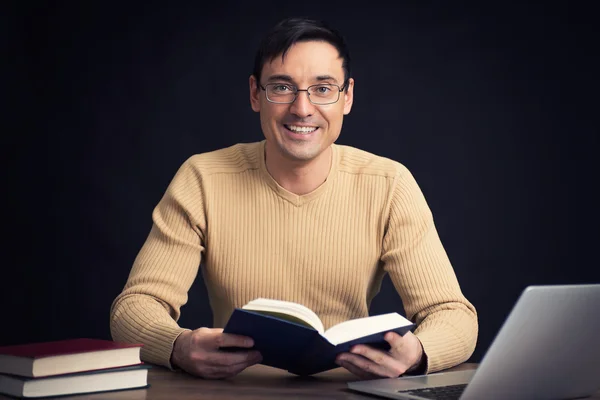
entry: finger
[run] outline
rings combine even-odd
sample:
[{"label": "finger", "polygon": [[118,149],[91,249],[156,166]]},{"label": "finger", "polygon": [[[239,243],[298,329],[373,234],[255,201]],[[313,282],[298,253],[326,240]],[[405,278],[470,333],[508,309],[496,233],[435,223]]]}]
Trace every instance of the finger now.
[{"label": "finger", "polygon": [[392,356],[388,352],[368,346],[364,345],[357,345],[350,349],[350,354],[357,355],[369,360],[379,365],[386,365],[392,363],[394,360]]},{"label": "finger", "polygon": [[239,363],[233,364],[233,366],[238,366],[242,368],[243,369],[252,365],[260,363],[263,359],[262,355],[258,351],[254,351],[249,353],[252,354],[246,359]]},{"label": "finger", "polygon": [[224,333],[221,331],[214,331],[209,335],[205,335],[198,341],[198,345],[208,348],[217,349],[221,347],[230,347],[251,348],[254,344],[254,340],[248,336],[236,335],[232,333]]},{"label": "finger", "polygon": [[261,361],[262,359],[260,352],[255,350],[251,351],[241,351],[235,352],[217,351],[207,354],[204,360],[205,363],[210,365],[217,366],[225,366],[238,364],[242,364],[251,365]]},{"label": "finger", "polygon": [[419,339],[411,332],[407,332],[403,337],[393,332],[390,332],[383,337],[390,344],[391,348],[389,352],[393,358],[406,366],[406,369],[410,369],[414,365],[419,362],[422,356],[422,346]]},{"label": "finger", "polygon": [[[395,332],[389,332],[385,334],[384,338],[390,345],[392,350],[396,349],[400,349],[404,345],[405,339],[404,337],[400,335]],[[405,335],[411,334],[413,333],[409,332]]]},{"label": "finger", "polygon": [[215,379],[219,379],[226,378],[234,376],[238,374],[248,367],[261,361],[263,357],[257,352],[259,355],[257,358],[256,356],[244,361],[237,363],[227,365],[223,365],[205,364],[198,368],[199,374],[200,375],[206,378]]},{"label": "finger", "polygon": [[254,346],[254,340],[249,337],[240,335],[225,333],[220,334],[219,347],[233,347],[250,348]]},{"label": "finger", "polygon": [[253,359],[246,360],[242,362],[228,365],[214,366],[209,366],[215,370],[213,370],[216,376],[223,377],[227,377],[234,376],[250,366],[255,364],[263,358],[251,358]]},{"label": "finger", "polygon": [[347,356],[347,361],[351,362],[355,365],[366,371],[380,376],[389,377],[396,377],[405,371],[407,367],[402,363],[392,357],[389,353],[366,346],[355,346]]},{"label": "finger", "polygon": [[204,365],[200,368],[198,368],[198,375],[204,378],[209,379],[222,379],[234,376],[241,372],[245,367],[237,365],[235,366],[218,366]]},{"label": "finger", "polygon": [[362,379],[376,379],[378,376],[375,375],[367,372],[347,361],[339,361],[338,364],[339,365],[358,377]]}]

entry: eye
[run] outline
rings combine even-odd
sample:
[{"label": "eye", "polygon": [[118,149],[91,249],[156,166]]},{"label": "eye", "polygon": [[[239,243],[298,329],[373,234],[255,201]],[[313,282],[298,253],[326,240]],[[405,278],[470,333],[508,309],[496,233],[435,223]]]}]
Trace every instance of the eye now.
[{"label": "eye", "polygon": [[322,94],[328,94],[332,90],[330,86],[328,85],[320,85],[315,87],[315,93]]},{"label": "eye", "polygon": [[292,93],[294,92],[293,88],[289,85],[285,84],[274,84],[270,87],[274,93],[281,94]]}]

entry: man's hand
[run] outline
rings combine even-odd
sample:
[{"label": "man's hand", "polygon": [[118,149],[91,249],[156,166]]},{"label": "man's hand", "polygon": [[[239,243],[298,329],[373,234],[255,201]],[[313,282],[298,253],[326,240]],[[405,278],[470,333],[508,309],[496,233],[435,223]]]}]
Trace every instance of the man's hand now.
[{"label": "man's hand", "polygon": [[362,379],[388,378],[397,377],[407,372],[417,369],[423,360],[423,349],[419,339],[411,332],[407,332],[403,337],[393,332],[388,332],[384,337],[391,347],[389,351],[383,351],[364,345],[357,345],[353,347],[349,353],[343,353],[339,355],[336,360],[337,364],[345,368]]},{"label": "man's hand", "polygon": [[255,350],[229,352],[219,349],[228,347],[251,348],[254,344],[251,338],[238,335],[223,333],[223,329],[200,328],[193,331],[185,331],[176,339],[171,359],[171,363],[191,374],[210,379],[220,379],[234,376],[249,366],[258,363],[262,360],[261,354]]}]

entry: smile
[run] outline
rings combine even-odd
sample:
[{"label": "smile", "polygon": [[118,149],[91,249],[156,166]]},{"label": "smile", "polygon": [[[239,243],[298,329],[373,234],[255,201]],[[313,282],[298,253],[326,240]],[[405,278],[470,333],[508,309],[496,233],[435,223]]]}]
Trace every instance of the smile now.
[{"label": "smile", "polygon": [[313,126],[304,126],[290,125],[284,124],[284,127],[290,131],[299,134],[309,134],[315,132],[318,128],[319,127]]}]

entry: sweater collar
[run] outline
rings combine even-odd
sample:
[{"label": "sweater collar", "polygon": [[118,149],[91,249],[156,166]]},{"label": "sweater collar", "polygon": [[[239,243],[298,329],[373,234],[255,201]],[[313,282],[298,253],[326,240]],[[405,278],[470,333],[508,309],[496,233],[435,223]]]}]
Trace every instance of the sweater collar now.
[{"label": "sweater collar", "polygon": [[265,158],[265,152],[266,140],[262,140],[257,147],[259,164],[261,174],[264,180],[277,195],[296,206],[300,206],[309,202],[317,198],[327,191],[332,185],[337,174],[339,159],[339,152],[336,144],[335,143],[331,145],[332,151],[332,161],[329,173],[326,179],[321,185],[311,192],[303,195],[298,195],[289,191],[281,186],[269,173],[266,167]]}]

